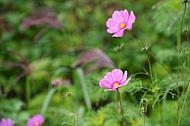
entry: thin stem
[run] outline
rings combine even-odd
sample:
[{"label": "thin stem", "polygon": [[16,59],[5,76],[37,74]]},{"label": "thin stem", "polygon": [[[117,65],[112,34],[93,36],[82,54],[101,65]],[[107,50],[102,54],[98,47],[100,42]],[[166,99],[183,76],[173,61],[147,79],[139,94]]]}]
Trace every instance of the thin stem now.
[{"label": "thin stem", "polygon": [[124,125],[122,126],[126,126],[126,123],[123,111],[122,102],[122,98],[120,93],[118,89],[117,90],[119,98],[119,104],[121,112],[122,118],[122,122]]},{"label": "thin stem", "polygon": [[160,108],[159,112],[160,110],[160,115],[162,122],[162,126],[164,126],[164,120],[162,112],[162,106],[160,106],[160,102],[158,100],[158,107]]},{"label": "thin stem", "polygon": [[[153,82],[152,73],[151,64],[147,53],[148,64],[149,66],[149,71],[151,79],[152,83]],[[129,35],[132,39],[136,41],[141,48],[143,48],[143,45],[138,41],[129,33]]]},{"label": "thin stem", "polygon": [[74,115],[74,120],[73,125],[76,126],[77,126],[77,122],[76,124],[77,120],[76,122],[77,118],[76,120],[76,115]]},{"label": "thin stem", "polygon": [[129,35],[134,41],[138,43],[138,45],[143,49],[144,49],[146,50],[142,50],[152,56],[161,66],[165,69],[172,78],[174,81],[175,79],[175,78],[169,70],[156,58],[148,49],[148,48],[145,47],[138,41],[129,33]]},{"label": "thin stem", "polygon": [[128,35],[136,42],[137,42],[140,47],[142,48],[143,46],[140,42],[129,33]]},{"label": "thin stem", "polygon": [[[181,43],[182,39],[181,41],[182,36],[181,38],[182,34],[182,31],[184,20],[185,15],[187,6],[187,2],[184,1],[185,6],[184,9],[182,17],[180,30],[179,39],[177,42],[178,56],[178,72],[177,81],[178,79],[177,83],[178,86],[179,83],[178,82],[179,81],[181,70],[181,57],[180,59],[181,51]],[[177,121],[176,126],[179,126],[180,125],[181,115],[183,110],[183,106],[185,102],[184,100],[181,111],[181,113],[179,113],[180,111],[180,100],[178,100],[177,113]],[[177,90],[177,95],[179,99],[179,87]],[[187,97],[186,95],[185,97]],[[189,89],[189,86],[188,87]]]},{"label": "thin stem", "polygon": [[121,50],[119,50],[117,51],[118,57],[118,68],[122,67],[121,66]]},{"label": "thin stem", "polygon": [[180,125],[180,121],[182,116],[183,111],[185,107],[185,105],[187,101],[188,96],[190,89],[190,84],[189,82],[188,86],[184,100],[182,106],[181,110],[179,114],[177,125],[178,126]]},{"label": "thin stem", "polygon": [[143,98],[140,103],[141,109],[141,114],[143,114],[143,118],[144,126],[146,125],[146,119],[147,105],[147,101],[149,101],[145,98]]},{"label": "thin stem", "polygon": [[143,114],[144,126],[145,126],[146,122],[145,124],[146,120],[145,121],[146,117],[145,119],[146,116],[145,113]]},{"label": "thin stem", "polygon": [[182,32],[184,21],[184,19],[187,7],[187,2],[184,1],[185,6],[183,12],[181,23],[180,30],[180,39],[177,44],[179,54],[181,51],[181,38]]},{"label": "thin stem", "polygon": [[174,81],[175,79],[175,78],[169,70],[169,69],[165,67],[163,63],[162,63],[158,60],[157,59],[150,51],[146,50],[146,51],[150,56],[151,54],[151,57],[155,59],[168,73],[172,78]]},{"label": "thin stem", "polygon": [[149,65],[149,72],[151,80],[151,82],[153,82],[153,78],[151,65],[148,55],[147,53],[148,67]]}]

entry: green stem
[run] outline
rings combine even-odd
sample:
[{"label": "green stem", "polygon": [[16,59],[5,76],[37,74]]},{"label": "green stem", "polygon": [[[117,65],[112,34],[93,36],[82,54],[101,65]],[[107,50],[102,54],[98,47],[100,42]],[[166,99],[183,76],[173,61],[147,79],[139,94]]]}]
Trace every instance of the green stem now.
[{"label": "green stem", "polygon": [[[181,57],[180,59],[181,51],[181,40],[182,42],[181,37],[182,39],[181,35],[182,37],[182,32],[184,21],[184,19],[185,15],[187,6],[187,2],[184,1],[185,6],[184,9],[181,22],[180,31],[179,38],[177,42],[178,57],[178,73],[177,80],[178,80],[176,84],[177,84],[178,87],[179,83],[178,83],[180,78],[181,68]],[[180,101],[179,99],[178,102],[177,108],[177,112],[176,116],[177,114],[177,119],[176,126],[179,126],[180,124],[182,112],[183,110],[183,106],[185,102],[184,100],[182,107],[182,108],[180,106]],[[177,88],[177,92],[178,100],[179,98],[179,88]],[[180,112],[179,114],[180,110],[180,107],[181,109],[181,114]],[[187,97],[186,95],[185,97]],[[189,89],[189,86],[188,87]]]},{"label": "green stem", "polygon": [[146,117],[145,119],[146,116],[145,113],[143,114],[144,126],[145,126],[146,122],[145,124],[146,119],[145,121]]},{"label": "green stem", "polygon": [[182,32],[184,21],[184,19],[187,7],[187,2],[184,1],[185,6],[183,12],[181,23],[180,30],[180,38],[178,42],[177,40],[178,44],[177,42],[177,48],[180,55],[181,51],[181,38]]},{"label": "green stem", "polygon": [[143,120],[144,126],[146,125],[146,118],[147,104],[147,99],[142,99],[140,103],[141,109],[141,114],[143,114]]},{"label": "green stem", "polygon": [[121,66],[121,55],[120,51],[121,53],[120,49],[117,53],[118,53],[118,68],[122,67]]},{"label": "green stem", "polygon": [[158,101],[158,106],[160,110],[158,111],[160,111],[160,115],[162,123],[162,126],[164,126],[164,120],[162,112],[162,106],[160,106],[160,101]]},{"label": "green stem", "polygon": [[180,125],[180,121],[182,116],[183,111],[185,107],[185,105],[187,101],[188,96],[190,89],[190,84],[189,82],[188,86],[184,100],[182,105],[181,110],[179,114],[177,125],[178,126]]},{"label": "green stem", "polygon": [[174,81],[175,79],[175,78],[169,70],[169,69],[165,67],[163,63],[162,63],[158,60],[157,59],[150,51],[146,50],[146,51],[150,56],[151,54],[151,57],[155,59],[168,73],[172,78]]},{"label": "green stem", "polygon": [[122,98],[120,93],[118,89],[117,90],[119,98],[119,105],[121,112],[122,118],[122,122],[124,125],[122,126],[126,126],[126,122],[123,111],[122,102]]},{"label": "green stem", "polygon": [[137,38],[134,38],[129,32],[129,35],[134,41],[138,43],[139,47],[141,47],[142,49],[143,46],[140,42],[135,39]]},{"label": "green stem", "polygon": [[[143,51],[150,55],[152,56],[150,57],[152,57],[165,69],[172,78],[174,81],[175,79],[175,78],[169,70],[156,58],[148,49],[149,48],[143,47],[143,45],[138,41],[129,33],[129,35],[134,41],[138,43],[138,44],[143,50]],[[144,50],[144,49],[145,49],[146,50]],[[149,66],[149,68],[150,68],[150,67]]]},{"label": "green stem", "polygon": [[147,56],[148,63],[149,69],[149,75],[150,73],[151,82],[153,82],[153,78],[151,65],[148,55]]}]

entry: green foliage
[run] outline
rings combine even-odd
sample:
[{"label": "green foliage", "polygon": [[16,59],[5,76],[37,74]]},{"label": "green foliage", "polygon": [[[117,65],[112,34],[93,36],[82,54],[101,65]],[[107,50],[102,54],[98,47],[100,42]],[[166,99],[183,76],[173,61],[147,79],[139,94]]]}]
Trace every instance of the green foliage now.
[{"label": "green foliage", "polygon": [[27,111],[23,110],[22,110],[25,105],[20,99],[5,99],[1,98],[0,101],[1,101],[0,108],[0,118],[10,118],[16,121],[14,122],[20,125],[25,125],[25,121],[29,118],[29,113]]},{"label": "green foliage", "polygon": [[[36,114],[42,114],[45,118],[44,126],[122,126],[122,119],[117,92],[106,92],[99,87],[99,80],[103,78],[105,74],[113,68],[118,68],[124,71],[128,70],[128,77],[131,77],[131,81],[126,86],[118,89],[122,95],[122,101],[124,116],[128,125],[135,126],[185,126],[190,125],[189,117],[190,110],[188,107],[190,103],[189,93],[190,87],[190,61],[189,28],[190,24],[189,19],[189,3],[184,10],[185,4],[182,0],[152,0],[147,2],[147,0],[111,0],[107,1],[97,0],[77,0],[73,1],[65,0],[35,0],[31,1],[21,0],[12,1],[6,0],[0,0],[0,7],[0,45],[0,118],[12,118],[15,122],[15,126],[24,126],[29,118]],[[122,10],[124,9],[135,12],[136,20],[131,31],[125,31],[125,35],[120,38],[114,38],[106,32],[106,21],[115,10]],[[61,85],[55,86],[51,83],[57,78],[61,78]],[[146,105],[142,107],[142,100],[147,98]],[[90,52],[90,57],[84,56],[84,52]],[[99,56],[91,50],[99,50]]]},{"label": "green foliage", "polygon": [[94,111],[89,112],[87,117],[86,118],[86,122],[88,122],[84,125],[86,126],[90,125],[91,126],[108,126],[110,125],[117,126],[119,125],[118,120],[120,118],[118,118],[114,116],[118,114],[117,111],[113,111],[111,110],[116,110],[116,108],[117,110],[116,105],[112,104],[109,104],[107,105],[103,108],[99,108],[101,109],[96,112],[92,112]]},{"label": "green foliage", "polygon": [[[167,126],[171,125],[175,125],[175,118],[173,118],[173,115],[177,114],[176,113],[176,111],[175,111],[177,108],[177,102],[173,101],[169,101],[165,103],[162,103],[164,104],[160,107],[155,108],[154,113],[152,113],[150,120],[152,123],[153,124],[157,125],[162,123],[162,121],[160,117],[162,113],[164,124],[165,125],[169,125]],[[168,116],[165,116],[166,115]]]}]

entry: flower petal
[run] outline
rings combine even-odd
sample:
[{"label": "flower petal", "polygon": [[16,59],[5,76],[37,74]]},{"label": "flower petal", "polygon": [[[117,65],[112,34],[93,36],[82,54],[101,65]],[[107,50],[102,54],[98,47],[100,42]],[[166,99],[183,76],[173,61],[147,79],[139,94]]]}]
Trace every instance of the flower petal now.
[{"label": "flower petal", "polygon": [[114,89],[116,89],[123,86],[127,85],[128,83],[131,79],[130,77],[129,79],[128,79],[123,83],[119,85],[118,86],[113,88]]},{"label": "flower petal", "polygon": [[105,88],[111,88],[111,85],[107,80],[103,79],[101,81],[100,79],[99,85],[100,87]]},{"label": "flower petal", "polygon": [[129,18],[129,14],[127,10],[125,9],[122,13],[124,22],[127,22]]},{"label": "flower petal", "polygon": [[116,89],[105,89],[105,91],[117,91],[117,87]]},{"label": "flower petal", "polygon": [[114,69],[112,72],[112,76],[114,83],[116,82],[120,83],[119,82],[122,78],[123,72],[122,71],[118,69]]},{"label": "flower petal", "polygon": [[[135,22],[136,18],[132,10],[130,13],[130,15],[127,9],[119,11],[118,10],[114,11],[112,15],[112,18],[109,18],[106,23],[107,28],[108,26],[107,32],[114,35],[111,36],[113,37],[122,37],[124,34],[124,30],[131,30],[132,28],[132,24]],[[126,24],[125,27],[122,27],[121,24]]]},{"label": "flower petal", "polygon": [[2,120],[0,122],[0,126],[13,126],[14,125],[14,121],[13,121],[9,118],[5,119],[7,118],[2,118]]},{"label": "flower petal", "polygon": [[122,11],[114,11],[113,15],[112,16],[113,20],[114,20],[118,23],[120,23],[124,21],[123,19],[122,12]]},{"label": "flower petal", "polygon": [[106,23],[106,25],[108,28],[113,27],[118,27],[119,24],[116,22],[114,22],[116,21],[111,18],[109,18]]},{"label": "flower petal", "polygon": [[[122,70],[118,69],[116,69],[112,70],[113,71],[107,73],[104,77],[104,78],[99,81],[99,86],[102,88],[106,88],[105,92],[106,91],[117,91],[118,88],[127,84],[129,83],[127,82],[129,82],[131,78],[127,79],[127,71],[123,72],[125,73],[123,74]],[[119,84],[116,84],[117,83]]]},{"label": "flower petal", "polygon": [[119,31],[120,30],[119,27],[113,27],[108,29],[107,28],[107,32],[113,34],[111,33],[115,33]]},{"label": "flower petal", "polygon": [[130,13],[130,14],[127,24],[126,28],[127,30],[131,30],[132,29],[132,25],[134,22],[136,18],[132,10]]},{"label": "flower petal", "polygon": [[126,27],[127,30],[131,30],[132,28],[132,23],[128,23]]},{"label": "flower petal", "polygon": [[122,29],[120,30],[114,34],[113,35],[112,37],[122,37],[124,34],[124,30]]},{"label": "flower petal", "polygon": [[127,77],[127,71],[125,71],[120,81],[120,83],[124,83],[126,81]]},{"label": "flower petal", "polygon": [[43,116],[39,114],[36,114],[38,115],[34,115],[31,119],[30,117],[27,122],[27,126],[33,126],[35,122],[38,122],[41,126],[42,122],[43,124],[45,120]]},{"label": "flower petal", "polygon": [[128,21],[128,22],[135,23],[133,22],[137,19],[136,18],[134,14],[132,10],[130,13],[130,15]]},{"label": "flower petal", "polygon": [[113,82],[112,74],[113,73],[109,72],[104,76],[104,80],[105,79],[110,82],[111,85]]},{"label": "flower petal", "polygon": [[127,79],[122,85],[124,85],[128,84],[128,83],[131,79],[131,77]]}]

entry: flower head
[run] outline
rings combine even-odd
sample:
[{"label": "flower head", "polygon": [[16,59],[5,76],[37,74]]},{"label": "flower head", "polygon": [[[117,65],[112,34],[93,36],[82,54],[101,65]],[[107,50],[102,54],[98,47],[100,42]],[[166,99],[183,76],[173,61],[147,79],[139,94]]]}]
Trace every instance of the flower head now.
[{"label": "flower head", "polygon": [[114,35],[112,36],[114,37],[122,37],[124,34],[124,30],[130,30],[132,29],[132,25],[134,22],[136,18],[132,10],[130,13],[130,15],[126,9],[125,10],[117,11],[117,10],[113,12],[112,17],[113,18],[109,18],[106,23],[107,28],[108,26],[107,32]]},{"label": "flower head", "polygon": [[125,85],[129,82],[131,78],[128,78],[127,80],[127,72],[126,70],[123,75],[123,72],[119,69],[116,69],[112,70],[113,71],[107,73],[104,77],[104,78],[99,81],[99,86],[102,88],[108,88],[104,91],[106,91],[110,90],[115,91],[120,87]]},{"label": "flower head", "polygon": [[41,124],[43,124],[45,119],[44,119],[42,115],[38,114],[36,116],[35,114],[32,118],[28,119],[27,124],[27,126],[41,126]]},{"label": "flower head", "polygon": [[62,82],[63,81],[59,78],[57,78],[53,80],[52,84],[55,86],[57,86],[61,84]]},{"label": "flower head", "polygon": [[0,126],[13,126],[14,122],[14,120],[13,122],[10,118],[4,119],[6,118],[2,118],[2,120],[0,122]]}]

